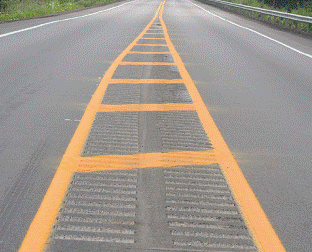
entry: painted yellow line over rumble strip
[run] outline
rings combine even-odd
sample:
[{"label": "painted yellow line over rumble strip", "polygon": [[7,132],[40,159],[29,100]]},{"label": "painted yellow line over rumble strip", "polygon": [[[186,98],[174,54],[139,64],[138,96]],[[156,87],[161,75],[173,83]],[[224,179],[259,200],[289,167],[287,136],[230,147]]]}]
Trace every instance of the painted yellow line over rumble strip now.
[{"label": "painted yellow line over rumble strip", "polygon": [[198,152],[191,151],[175,152],[153,153],[149,153],[129,155],[111,155],[91,157],[81,157],[80,164],[76,172],[89,172],[103,170],[130,169],[138,168],[155,167],[168,167],[184,165],[209,165],[217,162],[217,154],[212,150],[205,151],[196,151]]},{"label": "painted yellow line over rumble strip", "polygon": [[[19,252],[38,252],[43,250],[56,216],[60,207],[74,169],[77,169],[80,161],[80,157],[79,155],[85,140],[90,129],[98,108],[109,82],[118,66],[123,59],[149,28],[156,18],[160,9],[164,2],[162,2],[159,6],[153,18],[150,22],[137,38],[119,55],[106,72],[90,101],[80,122],[67,148],[55,175],[39,208],[31,224],[19,250]],[[70,166],[73,170],[68,169]]]},{"label": "painted yellow line over rumble strip", "polygon": [[272,226],[264,212],[260,204],[249,185],[227,145],[213,120],[198,91],[182,60],[171,41],[165,24],[162,17],[162,13],[164,8],[164,4],[161,9],[159,18],[162,25],[167,44],[173,56],[182,77],[195,105],[197,108],[198,115],[209,138],[216,151],[222,156],[222,159],[219,158],[221,167],[229,185],[233,192],[234,196],[251,232],[251,233],[259,251],[272,252],[282,252],[286,251]]}]

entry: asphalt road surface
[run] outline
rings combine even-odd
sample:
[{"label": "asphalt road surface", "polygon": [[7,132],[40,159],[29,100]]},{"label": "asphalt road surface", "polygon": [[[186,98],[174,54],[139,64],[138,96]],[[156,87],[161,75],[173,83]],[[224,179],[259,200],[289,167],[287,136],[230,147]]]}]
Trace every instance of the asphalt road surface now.
[{"label": "asphalt road surface", "polygon": [[[181,0],[167,0],[163,13],[163,18],[174,46],[180,55],[202,98],[277,234],[287,251],[301,252],[312,251],[312,173],[311,168],[312,106],[312,40],[261,24],[195,1]],[[66,149],[92,96],[106,71],[114,60],[140,33],[153,17],[160,3],[158,0],[136,0],[119,2],[96,8],[55,17],[14,22],[0,24],[0,201],[1,205],[0,220],[0,251],[17,251],[36,213]],[[26,29],[53,21],[58,21],[32,29]]]}]

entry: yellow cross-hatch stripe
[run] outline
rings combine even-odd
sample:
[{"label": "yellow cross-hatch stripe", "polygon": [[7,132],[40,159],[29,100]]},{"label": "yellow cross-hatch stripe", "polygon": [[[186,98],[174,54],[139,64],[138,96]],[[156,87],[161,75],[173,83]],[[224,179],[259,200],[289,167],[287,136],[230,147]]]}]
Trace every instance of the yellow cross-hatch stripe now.
[{"label": "yellow cross-hatch stripe", "polygon": [[80,165],[73,171],[78,172],[87,172],[103,170],[130,169],[138,168],[155,167],[169,167],[181,165],[209,165],[218,162],[217,155],[214,151],[200,151],[196,152],[192,151],[175,152],[157,153],[150,153],[127,155],[109,155],[93,157],[84,157],[80,159]]}]

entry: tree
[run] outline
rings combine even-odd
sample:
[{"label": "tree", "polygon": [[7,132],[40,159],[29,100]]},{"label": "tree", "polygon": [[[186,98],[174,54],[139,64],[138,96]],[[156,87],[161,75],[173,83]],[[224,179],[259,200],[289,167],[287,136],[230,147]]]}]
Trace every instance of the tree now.
[{"label": "tree", "polygon": [[6,1],[4,0],[0,0],[0,12],[3,13],[5,11],[6,7]]}]

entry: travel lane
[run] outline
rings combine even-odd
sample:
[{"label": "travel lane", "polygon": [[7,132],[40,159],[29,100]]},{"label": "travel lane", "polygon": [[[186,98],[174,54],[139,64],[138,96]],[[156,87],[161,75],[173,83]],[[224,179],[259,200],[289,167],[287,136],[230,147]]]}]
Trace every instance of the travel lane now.
[{"label": "travel lane", "polygon": [[[69,142],[82,116],[84,111],[103,75],[113,61],[143,29],[153,16],[160,2],[156,1],[136,1],[118,8],[92,16],[68,21],[0,38],[0,146],[0,197],[1,201],[0,228],[0,251],[17,251],[51,181]],[[18,24],[14,22],[9,24],[0,24],[0,27],[11,25],[11,31]],[[62,19],[62,15],[53,19]],[[46,19],[39,19],[43,24]],[[103,9],[110,8],[107,4]]]},{"label": "travel lane", "polygon": [[[237,27],[207,13],[187,1],[178,1],[172,0],[167,2],[163,16],[173,43],[185,64],[214,120],[253,190],[287,251],[308,251],[312,249],[311,238],[312,213],[311,202],[311,140],[311,106],[312,60],[247,30]],[[212,12],[239,24],[254,29],[304,52],[312,54],[312,41],[283,32],[277,31],[264,25],[253,22],[198,2],[193,2]]]}]

